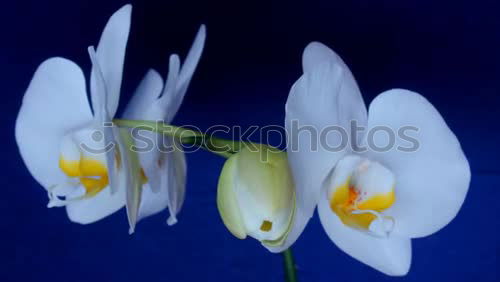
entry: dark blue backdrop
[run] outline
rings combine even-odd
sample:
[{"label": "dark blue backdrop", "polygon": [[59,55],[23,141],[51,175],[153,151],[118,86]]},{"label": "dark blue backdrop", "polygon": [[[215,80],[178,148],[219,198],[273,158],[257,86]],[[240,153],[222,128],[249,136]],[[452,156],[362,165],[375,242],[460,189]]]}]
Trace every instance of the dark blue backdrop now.
[{"label": "dark blue backdrop", "polygon": [[[352,69],[367,102],[384,90],[396,87],[411,89],[424,95],[438,108],[460,140],[472,167],[472,182],[465,204],[457,217],[447,228],[429,237],[413,241],[413,264],[409,275],[403,278],[387,277],[352,259],[335,247],[324,233],[315,217],[294,247],[301,281],[498,281],[500,242],[498,206],[500,175],[499,131],[500,25],[498,1],[342,1],[269,2],[208,1],[201,3],[186,1],[137,1],[134,5],[131,33],[125,67],[122,107],[149,66],[166,73],[169,53],[178,52],[184,56],[200,23],[207,23],[208,35],[205,53],[175,124],[193,124],[205,128],[215,124],[239,125],[243,126],[281,124],[284,118],[284,105],[290,87],[301,73],[301,52],[309,41],[319,40],[335,49]],[[84,226],[70,223],[63,209],[46,209],[46,193],[31,177],[19,156],[14,139],[14,122],[25,90],[36,67],[46,58],[57,55],[71,59],[88,71],[90,66],[86,46],[96,44],[107,18],[126,1],[47,1],[5,1],[0,11],[0,33],[2,39],[0,57],[1,82],[2,160],[1,165],[3,189],[0,199],[0,281],[282,281],[281,256],[269,253],[253,240],[240,241],[230,235],[221,222],[215,204],[217,178],[224,160],[204,152],[188,155],[189,176],[187,198],[178,224],[171,228],[166,225],[166,212],[139,223],[136,234],[129,236],[125,213],[121,211],[95,224]]]}]

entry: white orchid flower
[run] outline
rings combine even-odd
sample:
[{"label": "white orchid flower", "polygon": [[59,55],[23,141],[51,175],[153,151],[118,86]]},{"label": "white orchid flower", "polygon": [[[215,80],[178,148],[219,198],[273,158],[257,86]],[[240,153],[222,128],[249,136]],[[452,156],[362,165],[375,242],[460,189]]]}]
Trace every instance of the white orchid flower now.
[{"label": "white orchid flower", "polygon": [[[141,137],[151,141],[149,144],[136,144],[137,148],[145,145],[144,150],[138,153],[141,165],[148,180],[143,186],[137,220],[157,213],[168,207],[170,216],[167,221],[169,225],[175,224],[177,220],[176,216],[180,210],[184,200],[186,177],[186,165],[184,153],[181,148],[180,144],[171,137],[167,137],[150,131],[140,131]],[[172,121],[180,106],[201,56],[206,36],[206,29],[203,24],[199,30],[184,63],[181,68],[180,57],[176,54],[170,55],[169,70],[165,86],[160,75],[154,70],[149,70],[139,85],[132,99],[129,103],[124,113],[124,119],[139,120],[161,121],[168,124]]]},{"label": "white orchid flower", "polygon": [[91,46],[89,50],[93,65],[90,82],[91,109],[87,96],[85,78],[82,71],[75,63],[63,58],[51,58],[42,63],[36,71],[24,96],[23,101],[16,123],[16,139],[22,158],[33,177],[47,190],[50,200],[48,206],[66,206],[67,213],[71,221],[83,224],[95,222],[111,214],[125,205],[126,190],[117,188],[124,186],[129,186],[131,179],[129,175],[132,163],[122,161],[129,156],[125,150],[116,150],[114,144],[118,143],[124,146],[115,127],[108,126],[118,107],[125,51],[130,28],[131,6],[126,5],[111,16],[103,32],[96,53]]},{"label": "white orchid flower", "polygon": [[[297,191],[298,206],[304,207],[305,217],[310,217],[317,203],[321,222],[330,239],[342,250],[354,258],[388,275],[400,276],[408,273],[411,262],[411,239],[427,236],[441,229],[456,216],[465,198],[470,183],[470,169],[459,142],[436,109],[424,98],[416,93],[400,89],[386,91],[374,99],[367,112],[358,87],[350,71],[338,55],[321,43],[311,43],[305,50],[303,56],[304,74],[292,87],[286,106],[286,126],[289,134],[288,155]],[[403,128],[411,126],[417,129],[411,137],[418,142],[418,148],[410,152],[402,151],[409,146],[407,139],[397,137],[392,146],[383,151],[375,149],[388,142],[387,134],[372,134],[380,125],[396,134]],[[320,134],[332,126],[341,126],[347,134],[342,139],[339,133]],[[358,134],[350,128],[351,121],[356,121],[359,127],[367,127]],[[313,139],[304,126],[316,129],[318,139]],[[361,136],[361,143],[355,144],[357,135]]]}]

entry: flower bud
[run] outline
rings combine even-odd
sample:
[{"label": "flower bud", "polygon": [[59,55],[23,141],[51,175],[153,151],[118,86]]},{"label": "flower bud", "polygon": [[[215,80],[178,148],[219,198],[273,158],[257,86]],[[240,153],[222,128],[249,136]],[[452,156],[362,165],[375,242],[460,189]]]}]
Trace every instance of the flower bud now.
[{"label": "flower bud", "polygon": [[233,235],[243,240],[248,236],[252,237],[269,246],[279,246],[286,239],[292,223],[295,209],[295,193],[292,176],[288,163],[286,153],[275,148],[264,145],[253,144],[244,147],[241,151],[231,156],[226,162],[222,170],[218,185],[217,203],[220,214],[225,225]]}]

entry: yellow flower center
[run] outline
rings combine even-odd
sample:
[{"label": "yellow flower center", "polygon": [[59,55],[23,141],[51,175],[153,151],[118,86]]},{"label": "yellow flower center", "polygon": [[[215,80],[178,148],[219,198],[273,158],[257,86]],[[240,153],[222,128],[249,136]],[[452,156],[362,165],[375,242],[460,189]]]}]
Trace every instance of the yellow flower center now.
[{"label": "yellow flower center", "polygon": [[368,198],[367,199],[366,194],[350,184],[350,179],[347,182],[335,189],[335,191],[330,200],[330,207],[337,215],[345,225],[358,229],[368,230],[371,224],[377,217],[372,211],[377,212],[381,212],[392,206],[395,200],[395,196],[394,189],[386,193],[376,194]]},{"label": "yellow flower center", "polygon": [[[76,161],[70,161],[66,160],[61,156],[59,160],[59,165],[62,171],[69,177],[78,179],[86,191],[85,196],[88,197],[92,197],[96,195],[101,191],[108,186],[109,182],[108,173],[106,165],[101,161],[86,157],[84,157]],[[141,178],[142,184],[149,182],[142,168],[141,171]]]},{"label": "yellow flower center", "polygon": [[101,161],[89,158],[82,158],[77,161],[70,161],[66,160],[61,156],[59,161],[59,165],[62,171],[69,177],[74,178],[78,178],[80,183],[82,184],[86,191],[86,196],[91,197],[96,195],[106,187],[108,186],[109,182],[107,169],[105,163],[104,165]]}]

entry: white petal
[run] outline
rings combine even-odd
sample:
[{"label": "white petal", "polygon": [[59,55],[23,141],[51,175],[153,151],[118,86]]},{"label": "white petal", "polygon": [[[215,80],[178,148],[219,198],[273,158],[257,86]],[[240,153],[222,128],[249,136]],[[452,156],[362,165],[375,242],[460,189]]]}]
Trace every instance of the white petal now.
[{"label": "white petal", "polygon": [[341,58],[331,49],[319,42],[312,42],[305,48],[302,59],[303,67],[305,73],[310,71],[323,63],[328,62],[339,67],[342,71],[342,84],[340,88],[338,96],[336,113],[338,113],[340,124],[331,124],[341,126],[349,132],[349,140],[351,145],[356,149],[356,145],[360,143],[360,138],[362,135],[362,129],[357,132],[351,130],[351,121],[356,121],[357,126],[366,126],[367,120],[367,113],[365,105],[358,86],[350,70]]},{"label": "white petal", "polygon": [[[70,197],[66,208],[69,218],[74,222],[85,224],[89,224],[104,218],[117,211],[125,205],[126,186],[128,181],[126,172],[115,176],[114,183],[119,189],[112,193],[109,185],[96,195],[90,198],[79,199],[72,201],[70,200],[74,197]],[[76,143],[81,145],[82,152],[82,156],[91,158],[103,162],[107,162],[107,155],[102,153],[105,148],[105,141],[92,136],[96,129],[90,127],[76,132],[73,137]],[[111,130],[117,130],[114,126]],[[121,157],[123,164],[125,160]],[[110,172],[108,167],[108,178]],[[112,136],[116,135],[114,131]],[[74,196],[78,198],[78,194]]]},{"label": "white petal", "polygon": [[[178,111],[184,97],[189,86],[192,77],[195,71],[202,54],[206,37],[206,29],[205,25],[202,25],[199,30],[197,34],[190,50],[184,62],[180,71],[178,79],[175,85],[175,91],[169,99],[167,115],[165,118],[165,122],[170,122]],[[169,84],[168,82],[166,88],[168,88]]]},{"label": "white petal", "polygon": [[169,208],[170,216],[166,222],[170,225],[177,223],[177,215],[181,210],[185,197],[186,183],[187,167],[184,152],[183,152],[179,143],[172,141],[174,151],[168,155],[166,161],[167,173],[163,172],[162,185],[167,185],[169,194]]},{"label": "white petal", "polygon": [[[173,168],[171,163],[172,153],[162,155],[158,148],[163,145],[164,140],[171,142],[162,136],[155,133],[140,131],[141,138],[146,138],[153,148],[139,154],[141,165],[148,179],[148,186],[150,189],[143,191],[143,198],[140,210],[139,219],[146,217],[159,212],[164,209],[169,205],[169,194],[175,189],[175,179],[170,175]],[[143,80],[144,83],[151,84],[144,87],[144,91],[157,91],[158,89],[163,92],[159,99],[154,99],[147,104],[149,99],[143,98],[139,101],[145,108],[137,111],[134,116],[125,117],[142,120],[150,120],[170,122],[175,112],[171,113],[172,106],[172,100],[175,96],[175,91],[179,75],[180,63],[179,57],[175,54],[170,56],[169,67],[169,71],[166,84],[162,91],[158,84],[161,78],[152,78],[147,81]],[[175,210],[171,210],[171,212],[175,218]],[[163,162],[163,167],[158,166],[160,162]],[[153,96],[151,93],[146,95]],[[162,156],[165,160],[161,160]]]},{"label": "white petal", "polygon": [[173,93],[176,91],[178,80],[180,73],[180,69],[181,65],[179,56],[176,54],[172,54],[169,59],[169,71],[167,77],[166,83],[162,95],[169,96],[169,97],[176,94]]},{"label": "white petal", "polygon": [[304,72],[309,72],[314,70],[314,68],[324,63],[333,61],[342,66],[346,68],[344,63],[336,53],[328,47],[323,44],[319,42],[310,42],[306,47],[303,52],[302,57],[302,67]]},{"label": "white petal", "polygon": [[[285,123],[287,134],[287,151],[289,163],[293,175],[296,192],[296,206],[292,228],[283,245],[279,247],[267,247],[271,252],[280,252],[285,250],[295,242],[303,231],[308,221],[313,215],[323,180],[334,165],[346,152],[336,152],[328,151],[319,144],[319,133],[321,129],[331,125],[338,124],[338,117],[336,113],[337,101],[343,74],[340,68],[327,62],[312,68],[299,79],[292,87],[286,105],[286,114]],[[340,136],[328,135],[328,143],[336,146],[340,142]],[[300,128],[302,127],[304,132]]]},{"label": "white petal", "polygon": [[51,58],[42,63],[36,71],[26,92],[16,122],[15,136],[22,157],[29,171],[40,184],[46,188],[66,181],[66,177],[59,168],[59,161],[60,145],[64,135],[91,122],[92,116],[85,90],[85,79],[81,70],[77,65],[70,61],[62,58]]},{"label": "white petal", "polygon": [[[140,143],[145,143],[139,147],[138,154],[142,169],[143,169],[145,174],[148,179],[149,186],[154,193],[158,193],[161,188],[161,176],[160,161],[161,153],[158,148],[162,145],[161,141],[163,137],[160,135],[150,131],[142,130],[143,131],[137,131],[136,147]],[[144,140],[144,142],[140,142],[137,140]]]},{"label": "white petal", "polygon": [[100,220],[122,208],[125,204],[125,196],[126,192],[125,189],[119,189],[116,193],[112,194],[111,193],[108,186],[92,198],[87,198],[80,200],[68,202],[66,209],[68,216],[71,221],[82,224],[89,224]]},{"label": "white petal", "polygon": [[114,131],[118,128],[112,124],[110,117],[108,120],[110,121],[105,122],[101,129],[103,133],[104,141],[105,146],[107,146],[105,152],[106,163],[108,170],[109,184],[111,193],[115,193],[120,189],[119,182],[118,169],[116,161],[116,155],[119,153],[116,151],[117,145],[116,141],[117,137]]},{"label": "white petal", "polygon": [[168,205],[168,187],[162,185],[159,192],[153,192],[149,184],[143,185],[141,200],[138,217],[138,221],[139,221],[147,217],[158,213],[164,210]]},{"label": "white petal", "polygon": [[[368,153],[369,157],[378,160],[392,170],[396,177],[396,201],[387,213],[393,216],[396,221],[394,233],[410,237],[421,237],[434,233],[449,223],[457,214],[465,198],[470,183],[470,168],[467,160],[456,137],[447,125],[437,110],[423,97],[418,94],[406,90],[397,89],[383,92],[371,103],[369,111],[369,129],[378,126],[385,126],[391,129],[396,136],[394,146],[386,152],[376,152],[372,150]],[[397,131],[408,126],[418,127],[418,132],[408,130],[405,135],[415,138],[419,144],[418,150],[411,152],[402,152],[400,146],[407,148],[412,147],[410,143],[399,136]],[[387,145],[387,133],[374,134],[373,143],[380,147]]]},{"label": "white petal", "polygon": [[176,92],[178,82],[180,67],[180,60],[178,55],[174,54],[170,56],[169,63],[169,71],[167,77],[166,83],[161,97],[158,101],[154,106],[159,109],[157,112],[162,113],[160,119],[164,120],[166,123],[170,123],[177,112],[179,108],[183,98],[183,96],[179,96],[179,92]]},{"label": "white petal", "polygon": [[149,216],[153,215],[162,211],[168,207],[170,213],[170,217],[167,222],[171,225],[177,222],[176,216],[182,206],[184,199],[186,184],[186,165],[184,153],[180,149],[180,145],[176,144],[173,152],[161,153],[160,161],[161,165],[156,171],[159,172],[160,180],[160,189],[157,193],[151,189],[149,183],[143,190],[141,203],[139,213],[139,220]]},{"label": "white petal", "polygon": [[[123,118],[133,120],[149,120],[154,121],[163,120],[164,112],[157,104],[157,100],[161,93],[163,88],[163,79],[156,71],[151,69],[144,77],[135,92],[133,97],[127,106],[125,110]],[[158,162],[160,154],[159,150],[157,150],[160,136],[150,131],[141,130],[136,132],[142,141],[137,141],[136,144],[139,148],[145,148],[139,154],[141,165],[149,182],[149,189],[145,189],[144,193],[154,192],[157,193],[160,189],[160,172],[158,168]]]},{"label": "white petal", "polygon": [[[297,200],[306,211],[313,210],[317,202],[322,183],[327,174],[340,158],[344,155],[345,151],[337,151],[329,150],[320,143],[320,131],[327,126],[340,124],[337,114],[337,102],[343,76],[342,69],[337,65],[324,63],[304,74],[293,86],[290,92],[286,106],[286,114],[285,123],[287,134],[287,152],[295,183]],[[333,133],[326,136],[326,140],[330,146],[338,146],[341,142],[341,135]]]},{"label": "white petal", "polygon": [[206,25],[201,25],[196,35],[195,39],[189,52],[186,58],[180,73],[179,82],[179,87],[183,87],[183,85],[188,84],[196,68],[202,54],[206,37]]},{"label": "white petal", "polygon": [[[144,191],[144,195],[148,198],[150,192],[163,194],[152,196],[159,198],[150,202],[149,198],[143,201],[143,210],[138,217],[142,218],[158,212],[167,207],[168,196],[162,193],[168,193],[169,187],[161,188],[168,184],[162,183],[162,170],[159,165],[161,154],[158,146],[163,146],[163,136],[152,132],[138,131],[137,133],[140,135],[142,140],[146,140],[148,148],[143,152],[139,153],[141,165],[148,179],[148,186],[151,191]],[[144,83],[148,83],[150,85],[143,85],[142,90],[147,91],[154,91],[155,95],[150,94],[145,94],[138,104],[140,107],[144,106],[144,109],[139,109],[134,116],[126,117],[133,119],[144,120],[163,121],[171,108],[169,104],[173,96],[179,73],[180,63],[179,59],[177,55],[170,56],[169,71],[166,85],[160,98],[148,101],[147,95],[150,97],[156,96],[163,91],[159,84],[161,78],[152,78],[143,80]],[[141,90],[141,84],[138,89]],[[153,205],[148,208],[147,205]],[[164,122],[170,122],[170,120]]]},{"label": "white petal", "polygon": [[326,232],[332,241],[343,251],[352,257],[388,275],[395,276],[402,276],[408,273],[411,262],[411,240],[407,238],[397,237],[379,238],[345,226],[330,208],[327,196],[326,189],[324,189],[318,205],[318,210],[321,222]]},{"label": "white petal", "polygon": [[331,199],[331,197],[336,190],[338,188],[347,182],[351,178],[352,174],[355,169],[364,159],[356,155],[346,155],[345,157],[338,161],[336,165],[330,172],[328,176],[325,180],[324,186],[327,191],[328,198]]},{"label": "white petal", "polygon": [[205,25],[201,25],[189,52],[182,66],[179,76],[179,80],[177,86],[177,90],[179,94],[181,101],[186,92],[192,77],[195,71],[203,51],[206,38],[206,29]]},{"label": "white petal", "polygon": [[134,141],[128,129],[124,128],[120,128],[118,133],[116,134],[118,143],[123,166],[120,170],[120,175],[125,174],[125,184],[120,186],[124,190],[126,190],[126,202],[127,214],[130,228],[128,233],[132,234],[135,230],[135,226],[138,221],[139,207],[140,207],[142,190],[141,168],[139,159],[137,154],[132,148],[134,145]]},{"label": "white petal", "polygon": [[[175,95],[174,91],[178,80],[180,65],[180,61],[177,55],[170,55],[169,71],[166,84],[164,87],[162,77],[154,70],[149,70],[137,88],[132,99],[125,109],[124,118],[127,119],[143,120],[164,121],[168,123],[172,120],[166,120],[165,117],[169,111],[171,113],[171,101]],[[171,116],[175,115],[175,111]]]},{"label": "white petal", "polygon": [[[150,69],[146,74],[135,91],[132,98],[125,109],[123,116],[124,119],[138,120],[142,119],[146,119],[147,111],[153,103],[160,95],[162,91],[163,87],[163,79],[157,71]],[[151,119],[155,121],[155,118]]]},{"label": "white petal", "polygon": [[53,186],[48,189],[48,193],[49,201],[47,205],[48,208],[57,207],[62,207],[67,205],[71,201],[79,200],[84,197],[86,192],[84,187],[77,183],[66,182],[55,186]]},{"label": "white petal", "polygon": [[[158,98],[162,91],[163,87],[161,78],[157,72],[150,70],[137,89],[133,99],[127,107],[124,118],[129,119],[159,121],[163,121],[169,106],[163,104],[167,97],[171,97],[170,92],[165,96]],[[157,194],[161,189],[161,171],[159,164],[161,153],[158,148],[163,145],[163,136],[146,130],[137,130],[134,135],[137,137],[136,144],[141,151],[138,153],[143,170],[148,179],[148,186],[150,191],[144,191],[145,195],[151,192]],[[172,55],[170,62],[169,79],[175,86],[179,70],[179,61],[177,55]],[[147,211],[138,217],[142,218],[149,215]],[[153,197],[161,197],[158,199],[161,203],[163,199],[159,199],[166,195],[156,195]],[[152,210],[157,210],[153,206]],[[150,202],[147,198],[145,201]]]},{"label": "white petal", "polygon": [[[127,44],[130,27],[131,13],[132,7],[129,3],[121,8],[111,16],[102,33],[97,49],[97,59],[101,67],[102,71],[107,87],[107,109],[112,118],[115,114],[118,106],[120,93],[126,44]],[[92,104],[94,112],[100,107],[96,104],[100,99],[95,99],[96,92],[95,78],[95,72],[93,69],[91,76],[91,86]]]},{"label": "white petal", "polygon": [[[149,182],[143,190],[141,204],[139,212],[139,219],[158,213],[168,206],[170,212],[169,225],[173,224],[177,221],[176,216],[180,209],[184,200],[186,172],[185,154],[179,150],[168,153],[161,153],[155,148],[162,143],[163,137],[155,134],[149,134],[147,138],[155,143],[153,151],[139,153],[141,163]],[[205,39],[205,27],[202,26],[188,55],[182,70],[180,70],[180,59],[176,54],[170,55],[169,68],[166,84],[159,99],[148,104],[151,98],[157,94],[148,93],[139,98],[131,110],[127,110],[124,118],[130,118],[146,120],[162,120],[167,123],[171,122],[179,108],[202,52]],[[143,80],[147,85],[139,87],[138,91],[152,92],[156,93],[160,89],[159,85],[161,78],[155,74],[151,74],[147,81]],[[156,166],[159,162],[164,164],[160,167]]]},{"label": "white petal", "polygon": [[98,131],[102,132],[104,141],[104,154],[108,171],[109,183],[111,193],[115,193],[119,189],[118,184],[118,170],[116,162],[115,164],[116,150],[116,137],[113,131],[116,128],[112,122],[112,118],[108,111],[108,89],[101,66],[98,60],[93,46],[89,46],[88,50],[92,64],[92,71],[94,79],[93,100],[100,100],[94,109],[94,123]]},{"label": "white petal", "polygon": [[241,211],[241,210],[234,187],[237,177],[237,165],[238,155],[233,155],[227,159],[221,171],[217,187],[217,208],[224,224],[231,234],[240,239],[244,239],[247,238],[247,232]]}]

